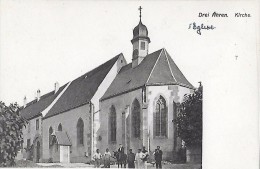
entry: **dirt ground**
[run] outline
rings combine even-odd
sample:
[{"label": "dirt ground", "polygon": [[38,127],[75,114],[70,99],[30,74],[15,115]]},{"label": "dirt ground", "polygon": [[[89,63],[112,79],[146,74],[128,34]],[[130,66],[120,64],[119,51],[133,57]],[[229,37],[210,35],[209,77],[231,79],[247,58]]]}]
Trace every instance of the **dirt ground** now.
[{"label": "dirt ground", "polygon": [[[62,167],[69,168],[91,168],[95,167],[92,165],[81,163],[43,163],[35,163],[30,161],[24,160],[20,160],[16,162],[16,166],[13,167],[20,167],[24,168],[28,167],[32,168],[64,168]],[[165,169],[201,169],[201,164],[177,164],[163,163],[162,168]],[[147,166],[148,169],[155,169],[156,167],[151,164],[148,163]],[[111,168],[117,168],[117,165],[111,165]],[[103,165],[99,166],[102,168]]]}]

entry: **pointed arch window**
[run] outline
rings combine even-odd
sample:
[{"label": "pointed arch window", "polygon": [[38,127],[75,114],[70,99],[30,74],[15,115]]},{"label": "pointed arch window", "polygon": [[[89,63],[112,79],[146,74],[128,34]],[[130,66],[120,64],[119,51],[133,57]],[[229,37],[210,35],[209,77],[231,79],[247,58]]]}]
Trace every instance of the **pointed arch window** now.
[{"label": "pointed arch window", "polygon": [[51,126],[49,129],[49,149],[51,147],[52,143],[51,142],[52,140],[51,135],[53,132],[53,128]]},{"label": "pointed arch window", "polygon": [[110,121],[110,140],[111,142],[115,142],[116,140],[116,133],[117,129],[116,120],[116,111],[114,106],[111,106],[110,111],[110,119],[109,117]]},{"label": "pointed arch window", "polygon": [[82,119],[80,118],[77,123],[77,144],[79,145],[83,145],[84,141],[84,123]]},{"label": "pointed arch window", "polygon": [[61,122],[58,126],[58,131],[62,131],[62,127]]},{"label": "pointed arch window", "polygon": [[166,101],[161,95],[157,101],[156,100],[154,119],[154,132],[155,136],[164,137],[168,136],[167,135],[167,110]]},{"label": "pointed arch window", "polygon": [[140,138],[141,128],[141,120],[140,105],[138,100],[136,98],[133,103],[131,108],[132,110],[131,109],[132,113],[132,131],[133,137],[138,138]]}]

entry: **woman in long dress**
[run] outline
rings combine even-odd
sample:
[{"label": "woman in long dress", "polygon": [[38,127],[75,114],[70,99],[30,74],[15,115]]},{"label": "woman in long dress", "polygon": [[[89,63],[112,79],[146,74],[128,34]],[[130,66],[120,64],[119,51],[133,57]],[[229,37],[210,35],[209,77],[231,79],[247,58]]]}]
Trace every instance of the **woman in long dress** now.
[{"label": "woman in long dress", "polygon": [[141,149],[138,149],[138,153],[136,153],[135,159],[136,163],[135,167],[137,168],[135,169],[143,169],[144,167],[144,163],[143,159],[145,158],[145,154],[141,152]]},{"label": "woman in long dress", "polygon": [[110,161],[111,153],[110,153],[108,148],[107,148],[105,153],[104,154],[104,168],[110,168]]}]

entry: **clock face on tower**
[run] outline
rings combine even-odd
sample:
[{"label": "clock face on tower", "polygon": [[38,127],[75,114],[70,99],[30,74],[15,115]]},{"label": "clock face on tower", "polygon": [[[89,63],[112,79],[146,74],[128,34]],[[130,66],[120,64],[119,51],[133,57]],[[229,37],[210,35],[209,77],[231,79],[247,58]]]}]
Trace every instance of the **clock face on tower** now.
[{"label": "clock face on tower", "polygon": [[136,59],[138,56],[138,49],[135,49],[133,52],[133,59]]}]

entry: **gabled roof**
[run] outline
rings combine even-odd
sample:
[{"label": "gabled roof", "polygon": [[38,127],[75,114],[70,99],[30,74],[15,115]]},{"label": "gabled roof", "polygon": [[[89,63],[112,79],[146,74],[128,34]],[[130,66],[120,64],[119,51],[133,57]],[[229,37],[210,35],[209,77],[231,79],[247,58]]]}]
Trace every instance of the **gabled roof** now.
[{"label": "gabled roof", "polygon": [[189,88],[193,89],[194,88],[190,83],[184,76],[172,59],[166,50],[163,48],[146,56],[141,63],[137,66],[133,68],[132,67],[131,63],[122,67],[122,68],[116,77],[103,96],[100,100],[104,100],[123,93],[139,88],[146,85],[166,85],[175,84]]},{"label": "gabled roof", "polygon": [[69,110],[83,105],[88,103],[92,98],[96,92],[99,86],[118,59],[122,54],[119,54],[113,58],[96,68],[90,71],[76,79],[71,82],[71,83],[66,90],[45,116],[44,119],[58,114]]},{"label": "gabled roof", "polygon": [[61,131],[57,131],[53,133],[52,136],[56,136],[57,142],[58,145],[71,146],[72,144],[68,136],[67,132]]},{"label": "gabled roof", "polygon": [[28,103],[25,108],[23,108],[20,112],[22,117],[28,120],[29,120],[35,117],[40,116],[42,111],[46,109],[54,100],[61,92],[65,87],[68,84],[66,84],[59,88],[59,89],[55,94],[54,91],[48,93],[42,96],[41,96],[39,101],[36,99]]}]

